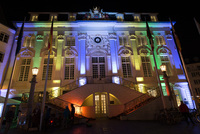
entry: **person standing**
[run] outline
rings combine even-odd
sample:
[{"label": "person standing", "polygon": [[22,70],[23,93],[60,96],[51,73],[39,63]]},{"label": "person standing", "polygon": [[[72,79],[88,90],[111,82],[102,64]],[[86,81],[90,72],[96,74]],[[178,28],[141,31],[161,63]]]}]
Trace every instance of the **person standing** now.
[{"label": "person standing", "polygon": [[32,127],[37,127],[39,131],[40,117],[41,111],[40,106],[38,103],[33,111],[33,115],[32,120],[33,118],[32,123]]},{"label": "person standing", "polygon": [[65,128],[68,124],[70,120],[70,111],[68,107],[67,105],[64,111],[63,116],[64,117],[63,120],[62,128]]},{"label": "person standing", "polygon": [[4,133],[7,134],[12,124],[13,118],[14,120],[14,113],[15,115],[14,110],[12,107],[10,107],[8,112],[7,112],[5,117],[6,121],[6,125]]},{"label": "person standing", "polygon": [[75,108],[73,104],[71,104],[71,115],[70,113],[72,125],[74,124],[74,118],[75,112]]},{"label": "person standing", "polygon": [[51,113],[51,108],[48,108],[46,105],[45,108],[45,112],[46,110],[45,115],[45,119],[44,117],[45,122],[44,127],[44,131],[48,131],[47,130],[49,126],[50,117]]},{"label": "person standing", "polygon": [[181,101],[181,105],[179,107],[180,112],[181,112],[184,117],[186,122],[187,122],[188,126],[190,124],[188,120],[188,117],[194,126],[195,124],[192,119],[189,112],[189,109],[186,104],[183,103],[183,101]]}]

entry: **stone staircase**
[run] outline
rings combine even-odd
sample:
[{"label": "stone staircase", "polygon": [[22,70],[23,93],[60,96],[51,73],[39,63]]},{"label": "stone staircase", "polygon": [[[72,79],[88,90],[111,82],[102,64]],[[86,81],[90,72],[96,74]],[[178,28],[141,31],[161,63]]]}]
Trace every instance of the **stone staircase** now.
[{"label": "stone staircase", "polygon": [[[158,88],[154,88],[142,87],[149,91],[145,94],[140,92],[137,85],[134,82],[118,77],[119,78],[117,82],[118,83],[113,82],[111,77],[105,79],[101,79],[105,81],[102,82],[101,80],[101,84],[91,82],[91,78],[87,83],[84,84],[77,80],[64,86],[57,90],[60,90],[60,94],[57,97],[53,96],[53,92],[49,93],[49,98],[51,99],[47,99],[46,104],[59,110],[59,111],[63,111],[64,108],[65,110],[66,105],[74,104],[74,105],[77,109],[81,109],[81,106],[83,102],[88,96],[88,95],[93,94],[97,92],[107,92],[115,95],[121,102],[124,108],[123,112],[122,112],[117,115],[127,115],[148,104],[159,96]],[[156,93],[155,95],[151,94],[152,92]],[[64,95],[61,91],[61,90],[64,91]],[[56,92],[55,89],[54,92]]]}]

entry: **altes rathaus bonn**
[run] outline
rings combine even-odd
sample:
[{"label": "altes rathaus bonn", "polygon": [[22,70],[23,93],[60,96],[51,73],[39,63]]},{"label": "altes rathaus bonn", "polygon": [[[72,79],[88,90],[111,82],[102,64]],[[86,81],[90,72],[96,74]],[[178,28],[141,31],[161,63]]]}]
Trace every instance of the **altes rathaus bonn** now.
[{"label": "altes rathaus bonn", "polygon": [[[123,114],[125,118],[134,120],[151,119],[155,118],[155,113],[162,109],[164,104],[166,108],[179,106],[181,101],[187,104],[190,109],[194,108],[194,104],[183,69],[177,47],[172,32],[172,26],[170,22],[162,22],[158,20],[156,13],[129,13],[105,12],[101,9],[95,8],[86,12],[30,12],[30,19],[24,23],[23,36],[20,50],[16,57],[15,66],[13,63],[19,34],[23,21],[19,22],[15,22],[17,29],[15,36],[13,38],[13,50],[7,75],[1,89],[1,96],[5,96],[8,87],[10,72],[14,66],[14,71],[12,79],[9,98],[20,97],[26,102],[30,91],[30,82],[32,78],[32,68],[37,67],[39,71],[36,78],[36,84],[34,96],[34,102],[41,102],[45,85],[48,54],[48,43],[52,21],[53,17],[53,32],[52,51],[50,55],[47,82],[46,105],[53,107],[60,107],[65,108],[66,105],[74,104],[76,109],[76,113],[89,118],[106,117],[114,117]],[[168,81],[168,87],[166,86],[160,66],[165,64]],[[151,44],[147,30],[147,21],[153,40],[153,44]],[[172,97],[170,100],[168,92],[170,92]]]}]

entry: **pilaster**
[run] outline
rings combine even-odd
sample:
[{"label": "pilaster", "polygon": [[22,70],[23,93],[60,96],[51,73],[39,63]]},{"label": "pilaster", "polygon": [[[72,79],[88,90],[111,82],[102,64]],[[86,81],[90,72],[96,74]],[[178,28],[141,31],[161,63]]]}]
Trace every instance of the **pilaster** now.
[{"label": "pilaster", "polygon": [[109,33],[109,37],[110,49],[111,56],[112,70],[112,74],[117,74],[118,72],[118,67],[119,69],[118,65],[117,56],[118,58],[117,50],[117,46],[116,41],[117,37],[115,33]]},{"label": "pilaster", "polygon": [[82,76],[86,74],[86,35],[87,37],[86,33],[79,33],[78,36],[78,42],[79,40],[78,45],[78,69],[80,72],[80,76]]}]

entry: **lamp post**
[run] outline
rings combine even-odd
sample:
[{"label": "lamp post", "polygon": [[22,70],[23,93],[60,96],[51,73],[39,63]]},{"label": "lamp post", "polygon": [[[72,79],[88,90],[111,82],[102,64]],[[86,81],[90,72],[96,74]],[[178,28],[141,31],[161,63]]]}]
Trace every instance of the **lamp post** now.
[{"label": "lamp post", "polygon": [[36,78],[36,77],[38,73],[38,69],[39,68],[35,67],[33,68],[32,69],[32,74],[33,76],[31,82],[30,80],[31,86],[29,96],[28,104],[27,119],[28,128],[30,128],[32,120],[32,115],[31,117],[32,113],[32,111],[34,96],[35,84],[37,83]]},{"label": "lamp post", "polygon": [[169,81],[169,79],[167,78],[169,78],[166,73],[167,69],[166,70],[166,65],[162,64],[160,67],[161,70],[163,74],[163,78],[165,83],[166,88],[167,96],[169,96],[169,99],[171,102],[172,107],[174,108],[175,105],[173,104],[175,104],[174,101],[172,92],[170,88]]}]

